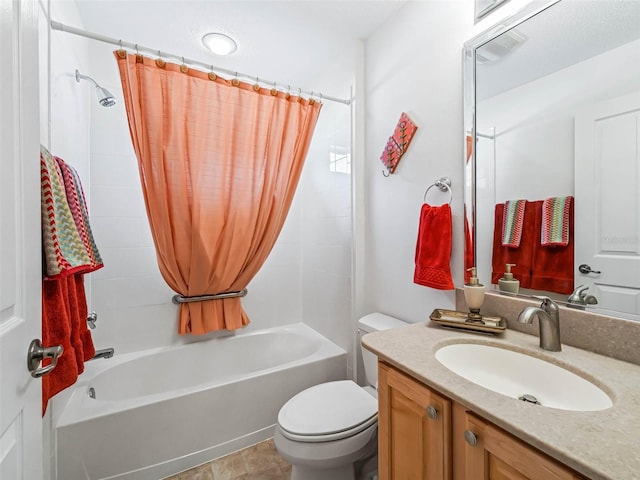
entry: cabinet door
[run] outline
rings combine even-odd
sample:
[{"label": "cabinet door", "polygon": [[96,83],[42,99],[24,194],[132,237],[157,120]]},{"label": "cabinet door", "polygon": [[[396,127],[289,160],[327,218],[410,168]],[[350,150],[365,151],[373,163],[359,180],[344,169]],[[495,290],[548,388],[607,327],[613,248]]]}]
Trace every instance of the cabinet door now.
[{"label": "cabinet door", "polygon": [[451,402],[404,374],[381,362],[379,366],[379,480],[451,480]]},{"label": "cabinet door", "polygon": [[493,425],[482,420],[465,411],[465,441],[464,446],[465,474],[464,479],[469,480],[578,480],[583,478],[567,467],[562,465],[549,457]]}]

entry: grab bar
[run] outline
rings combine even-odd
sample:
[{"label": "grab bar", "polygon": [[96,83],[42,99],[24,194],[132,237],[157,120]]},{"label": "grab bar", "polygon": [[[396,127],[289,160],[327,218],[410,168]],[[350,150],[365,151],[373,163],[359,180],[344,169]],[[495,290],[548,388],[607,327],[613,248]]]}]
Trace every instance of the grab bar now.
[{"label": "grab bar", "polygon": [[207,301],[208,300],[222,299],[227,298],[243,297],[247,295],[248,290],[246,288],[240,291],[230,292],[226,292],[215,294],[194,296],[190,297],[177,294],[172,297],[172,302],[176,304]]}]

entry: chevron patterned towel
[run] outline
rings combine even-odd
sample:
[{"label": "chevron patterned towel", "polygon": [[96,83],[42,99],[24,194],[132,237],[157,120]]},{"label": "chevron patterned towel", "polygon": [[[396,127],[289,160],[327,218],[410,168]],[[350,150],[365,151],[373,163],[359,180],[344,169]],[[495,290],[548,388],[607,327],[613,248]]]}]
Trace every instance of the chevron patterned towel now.
[{"label": "chevron patterned towel", "polygon": [[41,208],[44,272],[45,279],[55,279],[77,273],[87,273],[101,268],[103,265],[89,226],[85,199],[77,172],[61,160],[52,156],[47,149],[41,146],[40,160],[41,164]]},{"label": "chevron patterned towel", "polygon": [[547,247],[564,247],[568,245],[570,236],[569,225],[570,208],[573,197],[569,196],[563,197],[554,197],[545,199],[542,206],[541,239],[541,245]]},{"label": "chevron patterned towel", "polygon": [[524,222],[524,216],[526,204],[526,200],[510,200],[505,202],[503,218],[502,245],[507,247],[518,248],[521,241]]}]

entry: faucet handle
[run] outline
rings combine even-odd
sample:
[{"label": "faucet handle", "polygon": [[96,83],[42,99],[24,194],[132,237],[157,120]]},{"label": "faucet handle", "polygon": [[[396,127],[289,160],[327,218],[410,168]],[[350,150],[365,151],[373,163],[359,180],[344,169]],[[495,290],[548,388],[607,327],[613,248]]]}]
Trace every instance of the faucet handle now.
[{"label": "faucet handle", "polygon": [[550,312],[553,310],[558,311],[559,309],[558,305],[556,304],[554,300],[547,296],[543,296],[533,295],[533,297],[539,299],[537,300],[541,300],[541,309],[542,307],[544,311]]},{"label": "faucet handle", "polygon": [[543,305],[548,302],[552,302],[552,300],[550,297],[542,295],[532,295],[532,297],[537,299],[541,301]]}]

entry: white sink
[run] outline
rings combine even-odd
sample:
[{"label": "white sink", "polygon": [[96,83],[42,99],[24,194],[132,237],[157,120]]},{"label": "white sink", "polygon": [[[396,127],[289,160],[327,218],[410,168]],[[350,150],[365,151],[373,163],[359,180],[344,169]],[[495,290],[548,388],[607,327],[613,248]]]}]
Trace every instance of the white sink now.
[{"label": "white sink", "polygon": [[596,411],[612,407],[612,400],[602,389],[580,376],[559,366],[529,355],[502,348],[482,344],[458,343],[445,346],[437,350],[435,356],[437,360],[450,370],[471,382],[498,393],[517,399],[526,394],[536,398],[525,397],[532,402],[538,401],[542,406],[565,410],[582,411]]}]

